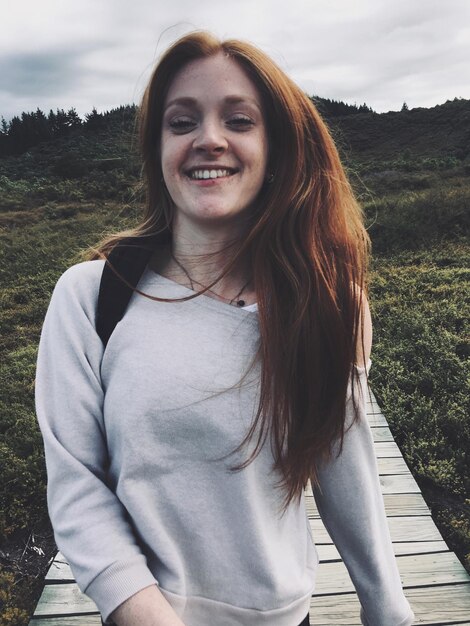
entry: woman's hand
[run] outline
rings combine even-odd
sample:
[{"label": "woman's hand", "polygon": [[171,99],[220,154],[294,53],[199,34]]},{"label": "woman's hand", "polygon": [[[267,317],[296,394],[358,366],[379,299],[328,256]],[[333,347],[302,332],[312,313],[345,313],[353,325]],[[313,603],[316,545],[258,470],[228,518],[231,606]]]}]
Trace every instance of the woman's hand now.
[{"label": "woman's hand", "polygon": [[118,626],[184,626],[184,624],[177,615],[162,593],[156,585],[152,585],[143,589],[132,596],[118,607],[109,617]]}]

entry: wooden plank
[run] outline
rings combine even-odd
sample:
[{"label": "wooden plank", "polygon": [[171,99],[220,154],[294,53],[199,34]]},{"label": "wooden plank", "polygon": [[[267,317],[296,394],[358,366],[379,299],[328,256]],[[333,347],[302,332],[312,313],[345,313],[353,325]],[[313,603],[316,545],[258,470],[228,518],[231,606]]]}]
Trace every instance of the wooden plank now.
[{"label": "wooden plank", "polygon": [[431,515],[430,511],[421,493],[385,493],[383,497],[387,516],[401,516],[424,515]]},{"label": "wooden plank", "polygon": [[406,555],[397,557],[397,560],[404,587],[411,587],[441,584],[458,583],[463,583],[470,584],[470,576],[465,569],[455,554],[449,551],[442,553],[434,553],[414,555]]},{"label": "wooden plank", "polygon": [[360,611],[360,604],[356,594],[348,594],[329,596],[313,596],[310,604],[309,619],[311,626],[361,626],[361,622],[359,617]]},{"label": "wooden plank", "polygon": [[[413,555],[405,555],[396,557],[403,588],[434,585],[440,584],[444,585],[454,583],[465,583],[470,584],[470,577],[454,553],[450,552]],[[315,595],[322,594],[338,594],[355,591],[354,587],[344,562],[328,562],[320,563],[318,567],[317,581]]]},{"label": "wooden plank", "polygon": [[347,569],[343,561],[338,562],[329,562],[319,563],[317,571],[314,595],[319,595],[330,594],[339,595],[345,593],[354,592],[355,590]]},{"label": "wooden plank", "polygon": [[384,416],[380,413],[368,413],[367,416],[369,424],[372,427],[380,426],[381,427],[388,426],[388,424]]},{"label": "wooden plank", "polygon": [[368,416],[377,415],[383,415],[382,411],[379,406],[375,403],[366,403],[366,413]]},{"label": "wooden plank", "polygon": [[[383,496],[387,517],[394,516],[430,515],[431,514],[421,493],[388,493]],[[305,498],[306,508],[308,516],[312,518],[320,517],[312,494],[306,491]]]},{"label": "wooden plank", "polygon": [[46,582],[54,582],[58,581],[63,582],[75,582],[74,577],[69,565],[64,558],[60,560],[55,560],[49,569],[46,576]]},{"label": "wooden plank", "polygon": [[97,608],[94,602],[84,594],[82,594],[76,583],[68,583],[46,584],[35,611],[35,615],[44,617],[46,616],[73,615],[85,613],[97,613]]},{"label": "wooden plank", "polygon": [[30,621],[28,626],[101,626],[101,618],[99,614],[92,615],[66,616],[43,618],[38,619],[34,618]]},{"label": "wooden plank", "polygon": [[[459,624],[463,626],[468,623],[468,617],[470,613],[470,584],[457,584],[405,589],[405,594],[415,614],[416,622],[423,626],[439,624]],[[314,595],[311,602],[310,615],[310,626],[362,626],[359,617],[360,605],[356,593],[339,595],[323,596]]]},{"label": "wooden plank", "polygon": [[393,435],[388,427],[380,426],[370,428],[372,433],[374,442],[394,441]]},{"label": "wooden plank", "polygon": [[[392,493],[383,495],[386,513],[388,517],[393,516],[430,515],[430,512],[421,493]],[[312,493],[305,493],[306,510],[309,517],[320,517]]]},{"label": "wooden plank", "polygon": [[377,460],[378,465],[379,475],[389,475],[404,474],[408,474],[410,471],[406,463],[402,457],[379,457]]},{"label": "wooden plank", "polygon": [[382,409],[381,408],[378,403],[374,401],[370,402],[367,399],[366,404],[366,414],[369,415],[383,415]]},{"label": "wooden plank", "polygon": [[383,494],[400,493],[421,493],[418,485],[410,473],[402,475],[379,476],[381,488]]},{"label": "wooden plank", "polygon": [[377,458],[388,457],[402,457],[401,451],[397,445],[394,441],[390,442],[380,442],[374,443],[374,449],[376,453]]},{"label": "wooden plank", "polygon": [[[393,542],[392,545],[396,556],[403,555],[438,552],[443,552],[450,551],[445,541],[440,541],[399,542]],[[316,544],[316,548],[321,562],[337,560],[341,560],[341,557],[335,545],[333,544]]]},{"label": "wooden plank", "polygon": [[[441,541],[442,537],[430,516],[424,516],[420,517],[416,516],[404,517],[393,517],[387,518],[389,528],[392,541],[400,542],[417,541]],[[332,539],[323,524],[322,520],[319,518],[309,520],[313,536],[315,543],[332,543]]]}]

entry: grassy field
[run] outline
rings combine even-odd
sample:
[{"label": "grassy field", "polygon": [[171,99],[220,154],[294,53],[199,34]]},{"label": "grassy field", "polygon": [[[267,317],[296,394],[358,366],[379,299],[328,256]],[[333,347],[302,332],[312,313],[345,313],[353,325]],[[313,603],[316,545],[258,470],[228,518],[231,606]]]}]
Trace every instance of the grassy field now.
[{"label": "grassy field", "polygon": [[373,259],[371,303],[374,327],[373,366],[371,370],[371,384],[402,453],[421,489],[438,527],[451,549],[455,551],[470,573],[470,423],[468,358],[469,354],[468,331],[470,284],[470,262],[468,246],[450,243],[413,253],[407,252]]},{"label": "grassy field", "polygon": [[[433,512],[434,518],[447,542],[470,572],[470,429],[468,403],[468,328],[470,291],[469,250],[466,236],[470,194],[470,166],[445,160],[409,169],[402,158],[399,162],[350,164],[350,176],[364,207],[374,247],[371,271],[371,304],[374,326],[371,384],[396,439]],[[137,169],[131,158],[104,160],[117,153],[103,140],[101,154],[84,140],[77,140],[74,165],[62,157],[52,158],[49,148],[0,161],[0,272],[1,276],[0,405],[0,607],[3,603],[0,626],[25,626],[42,589],[44,573],[55,549],[45,503],[45,471],[41,437],[36,422],[33,403],[35,364],[40,328],[54,284],[61,273],[79,258],[80,251],[97,241],[102,234],[133,223],[139,211]],[[95,167],[82,168],[80,175],[70,179],[67,168],[94,158]]]}]

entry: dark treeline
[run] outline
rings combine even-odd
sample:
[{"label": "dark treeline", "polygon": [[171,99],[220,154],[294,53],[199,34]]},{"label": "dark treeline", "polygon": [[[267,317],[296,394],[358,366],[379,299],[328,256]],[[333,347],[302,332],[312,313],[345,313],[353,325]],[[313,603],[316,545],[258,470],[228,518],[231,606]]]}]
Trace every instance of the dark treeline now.
[{"label": "dark treeline", "polygon": [[2,116],[0,124],[0,156],[20,155],[32,147],[44,142],[76,132],[89,131],[96,131],[104,129],[116,121],[130,121],[135,118],[136,105],[127,105],[100,113],[95,108],[82,120],[74,108],[67,110],[57,109],[55,113],[52,109],[47,116],[39,108],[34,112],[29,113],[24,112],[19,116],[13,117],[9,123]]},{"label": "dark treeline", "polygon": [[363,113],[374,113],[373,109],[365,104],[365,103],[359,106],[345,103],[345,102],[333,100],[316,96],[312,96],[311,99],[321,114],[327,117],[334,117],[352,115]]},{"label": "dark treeline", "polygon": [[[2,116],[0,124],[0,157],[22,154],[31,148],[41,143],[76,132],[89,131],[98,131],[106,128],[116,121],[132,123],[138,108],[134,105],[127,105],[100,113],[95,108],[82,120],[74,108],[68,110],[58,109],[54,112],[51,108],[48,116],[38,108],[35,112],[24,112],[19,116],[13,117],[9,123]],[[326,117],[333,117],[373,112],[373,110],[365,104],[359,106],[324,98],[313,96],[312,100],[322,115]]]}]

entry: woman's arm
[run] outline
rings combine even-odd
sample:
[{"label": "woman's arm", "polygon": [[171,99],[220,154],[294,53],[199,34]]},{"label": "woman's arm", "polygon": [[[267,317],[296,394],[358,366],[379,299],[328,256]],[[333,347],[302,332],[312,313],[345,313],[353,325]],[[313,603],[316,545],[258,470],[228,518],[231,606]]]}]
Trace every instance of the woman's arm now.
[{"label": "woman's arm", "polygon": [[[39,348],[36,378],[36,406],[38,421],[43,435],[48,479],[48,506],[56,543],[69,562],[80,589],[95,601],[105,620],[119,606],[143,589],[158,584],[150,570],[130,525],[128,513],[109,485],[107,473],[108,455],[102,407],[104,398],[100,373],[103,348],[94,326],[97,293],[103,264],[99,260],[73,266],[58,280],[44,323]],[[162,606],[157,591],[155,609]],[[156,611],[153,624],[159,624]],[[180,625],[175,613],[174,625]],[[169,617],[160,624],[170,624]]]},{"label": "woman's arm", "polygon": [[373,332],[372,329],[372,322],[370,309],[368,301],[366,297],[362,296],[361,316],[359,322],[359,331],[356,344],[356,364],[360,367],[367,367],[371,352]]},{"label": "woman's arm", "polygon": [[[322,466],[319,472],[320,487],[313,490],[316,503],[324,524],[335,544],[348,570],[361,602],[361,622],[368,626],[409,626],[414,621],[414,615],[404,595],[390,536],[380,485],[372,436],[365,410],[367,391],[366,366],[369,362],[372,339],[372,328],[368,303],[364,302],[363,308],[364,324],[364,351],[359,337],[357,348],[357,364],[358,382],[354,390],[359,412],[359,420],[345,432],[343,447],[341,454]],[[348,394],[346,413],[346,426],[350,426],[353,416],[352,394]]]}]

